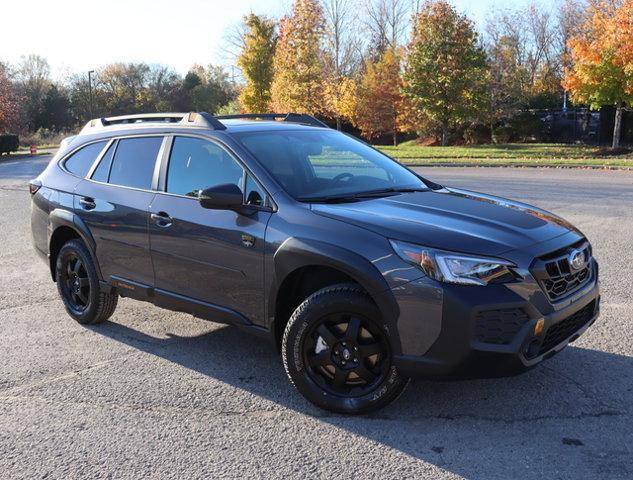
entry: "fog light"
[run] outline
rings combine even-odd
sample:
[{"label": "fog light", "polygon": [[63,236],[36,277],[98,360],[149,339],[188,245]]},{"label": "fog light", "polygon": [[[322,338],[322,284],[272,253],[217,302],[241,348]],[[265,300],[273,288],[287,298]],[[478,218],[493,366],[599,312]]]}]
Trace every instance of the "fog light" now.
[{"label": "fog light", "polygon": [[534,327],[534,335],[537,336],[541,334],[544,328],[544,319],[542,318],[538,320]]}]

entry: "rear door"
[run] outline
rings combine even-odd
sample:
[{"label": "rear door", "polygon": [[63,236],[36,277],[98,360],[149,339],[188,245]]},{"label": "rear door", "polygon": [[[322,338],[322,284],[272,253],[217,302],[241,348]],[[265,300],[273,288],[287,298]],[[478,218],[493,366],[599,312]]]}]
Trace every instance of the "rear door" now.
[{"label": "rear door", "polygon": [[[157,293],[182,296],[207,304],[224,307],[239,312],[255,323],[263,323],[264,241],[266,226],[271,215],[266,192],[224,146],[207,139],[188,136],[175,136],[165,157],[159,189],[151,205],[150,238]],[[255,210],[247,216],[230,210],[213,210],[202,208],[198,201],[198,193],[207,187],[234,182],[244,193],[245,202]]]},{"label": "rear door", "polygon": [[96,254],[103,277],[108,282],[112,277],[130,280],[149,286],[153,285],[154,276],[149,248],[149,236],[148,229],[149,207],[155,195],[154,190],[158,177],[157,164],[164,137],[151,135],[116,139],[111,142],[94,171],[89,174],[90,178],[81,182],[75,189],[75,210],[90,229],[96,242]]}]

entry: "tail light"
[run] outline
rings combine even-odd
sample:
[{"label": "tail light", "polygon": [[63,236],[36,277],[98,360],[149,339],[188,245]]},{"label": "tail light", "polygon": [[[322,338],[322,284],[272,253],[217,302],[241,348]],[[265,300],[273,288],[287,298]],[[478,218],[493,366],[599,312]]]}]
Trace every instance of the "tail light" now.
[{"label": "tail light", "polygon": [[29,183],[29,192],[32,196],[33,195],[40,189],[42,185],[41,181],[37,180],[31,180]]}]

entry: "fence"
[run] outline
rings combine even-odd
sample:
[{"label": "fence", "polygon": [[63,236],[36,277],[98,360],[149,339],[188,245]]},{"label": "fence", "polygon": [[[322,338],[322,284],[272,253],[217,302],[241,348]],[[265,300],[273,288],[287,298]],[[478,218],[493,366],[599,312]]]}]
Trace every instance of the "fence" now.
[{"label": "fence", "polygon": [[[608,145],[612,144],[615,113],[615,109],[611,107],[604,107],[599,111],[591,111],[587,109],[572,109],[565,111],[557,111],[551,110],[534,112],[545,123],[545,133],[549,140],[556,143],[583,143],[593,145]],[[633,145],[633,110],[624,110],[621,137],[621,145]]]}]

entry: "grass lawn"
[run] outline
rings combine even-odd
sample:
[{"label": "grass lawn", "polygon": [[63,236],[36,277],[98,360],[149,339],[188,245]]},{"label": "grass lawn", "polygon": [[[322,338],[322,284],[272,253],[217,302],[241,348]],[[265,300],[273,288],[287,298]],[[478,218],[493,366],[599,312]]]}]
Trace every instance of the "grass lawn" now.
[{"label": "grass lawn", "polygon": [[618,156],[606,157],[596,156],[597,147],[582,145],[554,144],[518,144],[455,146],[444,147],[418,145],[415,141],[408,141],[396,146],[380,146],[379,149],[403,163],[409,165],[450,164],[473,164],[485,166],[502,165],[513,165],[594,166],[633,167],[633,153]]},{"label": "grass lawn", "polygon": [[[633,168],[633,152],[624,155],[612,156],[596,156],[596,146],[561,144],[511,144],[489,145],[452,146],[444,147],[419,145],[414,140],[400,143],[397,147],[389,146],[378,146],[377,148],[406,165],[469,165],[492,166],[519,165],[534,166],[620,167],[628,167]],[[60,146],[52,145],[38,145],[38,154],[49,154]],[[12,156],[30,155],[28,147],[20,147],[18,152],[14,152]]]},{"label": "grass lawn", "polygon": [[[0,157],[0,159],[5,160],[9,159],[12,157],[21,157],[30,156],[30,147],[20,146],[17,151],[13,152],[9,155],[5,154]],[[56,144],[47,144],[45,145],[37,145],[37,154],[40,155],[51,154],[60,147]]]}]

